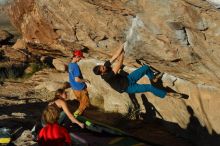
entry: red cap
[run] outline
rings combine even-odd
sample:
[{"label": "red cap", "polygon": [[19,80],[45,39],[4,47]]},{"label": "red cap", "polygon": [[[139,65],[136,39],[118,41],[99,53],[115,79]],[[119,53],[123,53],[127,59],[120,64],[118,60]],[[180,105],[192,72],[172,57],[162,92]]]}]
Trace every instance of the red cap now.
[{"label": "red cap", "polygon": [[76,57],[80,57],[84,58],[83,53],[81,50],[75,50],[73,53],[74,56]]}]

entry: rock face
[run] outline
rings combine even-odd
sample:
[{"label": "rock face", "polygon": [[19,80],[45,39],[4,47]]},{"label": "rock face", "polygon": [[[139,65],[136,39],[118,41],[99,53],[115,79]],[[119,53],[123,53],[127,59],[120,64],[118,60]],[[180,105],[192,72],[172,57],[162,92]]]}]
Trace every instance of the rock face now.
[{"label": "rock face", "polygon": [[216,0],[206,0],[215,6],[216,8],[220,8],[220,1]]},{"label": "rock face", "polygon": [[[118,40],[124,41],[127,37],[130,47],[127,51],[127,60],[129,63],[141,58],[148,63],[158,68],[159,70],[169,72],[191,81],[195,82],[219,85],[218,80],[220,76],[219,71],[219,46],[218,41],[220,37],[218,25],[220,16],[219,11],[215,10],[209,3],[205,1],[201,2],[189,0],[176,2],[168,1],[169,2],[161,1],[156,2],[152,1],[137,1],[133,3],[126,1],[121,1],[116,3],[112,1],[82,1],[76,0],[71,2],[66,0],[62,1],[33,1],[17,0],[14,4],[9,7],[11,19],[14,24],[21,32],[26,42],[30,44],[32,49],[37,49],[43,53],[47,53],[42,51],[55,51],[59,54],[70,56],[71,49],[78,49],[81,46],[87,47],[91,55],[95,57],[100,56],[99,58],[105,58],[114,51]],[[74,48],[77,43],[78,47]],[[72,45],[70,47],[63,47]],[[178,66],[178,72],[176,69]]]},{"label": "rock face", "polygon": [[[94,58],[99,60],[103,60],[111,56],[116,49],[120,41],[126,41],[126,54],[125,65],[131,67],[135,67],[137,59],[149,64],[162,72],[166,73],[163,78],[164,84],[179,92],[189,95],[189,99],[172,99],[168,98],[163,100],[155,97],[151,94],[146,94],[152,104],[155,105],[165,120],[177,123],[183,128],[187,127],[190,117],[187,107],[192,108],[201,125],[209,130],[209,133],[215,132],[220,133],[220,112],[218,108],[220,104],[219,96],[220,88],[220,32],[220,12],[206,1],[194,0],[181,0],[177,1],[163,0],[149,0],[145,1],[141,0],[134,1],[122,0],[118,1],[108,0],[74,0],[70,1],[66,0],[59,1],[55,0],[40,0],[36,1],[32,0],[17,0],[8,8],[11,19],[13,23],[20,31],[29,47],[30,51],[40,53],[44,55],[56,55],[70,57],[72,49],[79,49],[84,48],[88,53],[88,58]],[[100,99],[100,103],[104,103],[104,110],[111,111],[126,112],[131,102],[127,96],[123,94],[119,94],[112,90],[99,78],[95,76],[91,73],[91,67],[95,65],[97,61],[83,64],[83,72],[87,77],[92,79],[96,84],[95,86],[91,85],[91,96],[96,97]],[[142,105],[141,96],[136,95]]]},{"label": "rock face", "polygon": [[0,48],[0,80],[4,80],[6,78],[14,78],[22,76],[27,63],[28,58],[26,54],[22,51],[20,50],[16,50],[8,46],[3,46],[5,47]]},{"label": "rock face", "polygon": [[32,134],[30,130],[25,130],[21,135],[19,138],[18,137],[14,143],[16,146],[20,146],[24,145],[29,146],[37,146],[37,142],[34,142],[32,136]]},{"label": "rock face", "polygon": [[1,30],[0,28],[0,45],[5,44],[14,36],[8,32],[4,30]]}]

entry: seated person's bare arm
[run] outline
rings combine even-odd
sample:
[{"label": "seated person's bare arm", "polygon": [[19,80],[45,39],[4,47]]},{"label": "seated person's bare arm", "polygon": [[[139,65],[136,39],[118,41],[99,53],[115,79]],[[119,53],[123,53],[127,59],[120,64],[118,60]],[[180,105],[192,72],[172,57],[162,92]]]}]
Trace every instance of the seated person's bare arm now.
[{"label": "seated person's bare arm", "polygon": [[73,116],[68,107],[65,101],[61,100],[60,99],[59,103],[65,113],[71,121],[72,122],[77,124],[82,128],[84,128],[84,124],[80,122]]}]

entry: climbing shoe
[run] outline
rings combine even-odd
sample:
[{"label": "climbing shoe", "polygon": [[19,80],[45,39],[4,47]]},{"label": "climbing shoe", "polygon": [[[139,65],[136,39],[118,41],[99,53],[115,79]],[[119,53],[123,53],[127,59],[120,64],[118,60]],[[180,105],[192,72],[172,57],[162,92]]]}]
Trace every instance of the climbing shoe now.
[{"label": "climbing shoe", "polygon": [[164,74],[165,73],[158,72],[160,73],[157,73],[155,74],[153,79],[151,79],[151,82],[155,83],[159,81],[158,80],[162,79],[162,78]]}]

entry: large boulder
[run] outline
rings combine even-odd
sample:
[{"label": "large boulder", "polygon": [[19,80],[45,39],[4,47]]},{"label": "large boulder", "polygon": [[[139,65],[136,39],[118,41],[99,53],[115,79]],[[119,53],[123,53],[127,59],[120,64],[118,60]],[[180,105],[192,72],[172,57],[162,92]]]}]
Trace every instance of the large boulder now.
[{"label": "large boulder", "polygon": [[55,68],[59,71],[63,72],[67,70],[67,63],[66,63],[60,59],[53,59],[52,63]]},{"label": "large boulder", "polygon": [[220,8],[220,1],[218,0],[206,0],[215,6],[216,8]]},{"label": "large boulder", "polygon": [[5,47],[1,49],[0,54],[0,73],[1,79],[9,78],[13,78],[20,77],[22,76],[27,65],[27,62],[28,58],[26,53],[20,50],[16,50],[10,47],[5,46]]},{"label": "large boulder", "polygon": [[66,73],[61,73],[57,71],[54,69],[46,69],[48,68],[44,69],[35,73],[31,78],[26,81],[26,83],[29,83],[35,86],[35,89],[44,89],[44,88],[52,92],[52,91],[56,91],[57,89],[64,88],[64,87],[68,81],[68,74]]},{"label": "large boulder", "polygon": [[[220,39],[220,15],[219,11],[207,1],[195,0],[181,0],[177,1],[153,0],[149,0],[145,1],[141,0],[134,1],[124,0],[113,1],[109,0],[64,0],[60,1],[54,0],[15,0],[13,4],[9,7],[9,14],[13,23],[20,31],[31,52],[54,56],[71,57],[73,49],[84,48],[84,51],[88,52],[88,58],[94,58],[100,60],[104,60],[110,57],[116,50],[121,41],[126,41],[126,46],[125,65],[132,68],[136,67],[136,60],[149,64],[158,70],[166,73],[163,79],[169,88],[185,94],[189,95],[189,99],[177,99],[167,98],[162,100],[149,93],[145,95],[152,104],[157,108],[164,120],[177,123],[183,128],[187,128],[192,112],[189,113],[188,107],[193,108],[194,116],[198,118],[200,124],[208,129],[210,134],[215,132],[220,133],[220,122],[218,109],[220,102],[218,97],[220,90],[220,49],[219,45]],[[115,92],[105,83],[91,73],[92,66],[96,64],[97,60],[82,62],[82,71],[89,80],[96,84],[87,85],[90,91],[90,96],[99,99],[96,103],[100,103],[106,111],[112,111],[124,113],[129,111],[132,103],[126,94],[120,94]],[[143,103],[141,94],[136,96],[139,103]],[[142,105],[141,109],[145,109]]]},{"label": "large boulder", "polygon": [[16,43],[11,47],[14,49],[25,49],[26,48],[26,44],[25,41],[21,39],[17,39]]},{"label": "large boulder", "polygon": [[8,58],[9,61],[17,63],[23,63],[27,61],[27,59],[28,55],[26,54],[27,53],[21,50],[17,50],[10,47],[6,47],[4,50],[4,55],[7,59]]},{"label": "large boulder", "polygon": [[[157,113],[157,117],[169,122],[176,123],[182,128],[188,130],[190,125],[196,123],[191,123],[192,118],[197,119],[202,127],[207,128],[209,133],[219,132],[220,128],[219,124],[220,120],[218,106],[219,108],[219,102],[218,97],[220,93],[219,89],[216,87],[204,84],[194,83],[184,79],[178,77],[168,73],[164,73],[160,85],[164,87],[168,91],[175,91],[181,93],[188,98],[180,98],[168,97],[168,96],[163,99],[161,99],[151,93],[141,93],[133,95],[129,95],[125,93],[121,94],[112,89],[100,76],[96,76],[92,71],[93,65],[105,63],[94,59],[88,59],[86,60],[82,60],[79,64],[85,78],[90,80],[92,84],[87,84],[91,103],[96,106],[103,109],[108,112],[117,112],[125,114],[135,114],[135,109],[137,113],[146,113],[150,116],[149,112],[153,106]],[[195,139],[199,140],[202,137],[198,137],[204,134],[203,131],[198,130],[196,134]],[[138,83],[143,84],[149,83],[149,80],[144,76]],[[123,69],[128,73],[132,72],[136,68],[126,67]],[[194,128],[198,127],[200,125],[194,125]]]},{"label": "large boulder", "polygon": [[[219,46],[218,44],[220,37],[218,26],[220,22],[218,21],[220,16],[219,11],[213,8],[208,2],[204,1],[200,2],[196,0],[174,1],[143,1],[139,0],[134,3],[127,1],[82,1],[78,0],[70,1],[65,0],[61,2],[54,0],[44,0],[34,1],[16,0],[9,8],[9,14],[14,25],[19,29],[32,52],[37,50],[43,54],[60,55],[71,56],[72,49],[78,49],[80,44],[86,48],[91,57],[104,59],[110,56],[117,48],[119,41],[125,41],[126,39],[129,46],[126,50],[127,55],[126,60],[129,64],[134,64],[136,59],[142,59],[146,62],[156,67],[160,70],[172,73],[182,78],[198,83],[219,86],[218,78],[220,77],[218,64],[219,60]],[[193,77],[196,73],[197,77]]]}]

